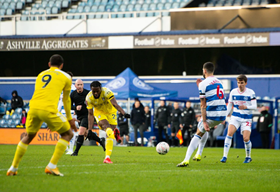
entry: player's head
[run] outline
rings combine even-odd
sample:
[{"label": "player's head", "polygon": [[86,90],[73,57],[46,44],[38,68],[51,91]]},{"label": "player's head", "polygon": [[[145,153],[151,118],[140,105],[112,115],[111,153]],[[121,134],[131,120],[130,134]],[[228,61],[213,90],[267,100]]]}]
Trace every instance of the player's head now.
[{"label": "player's head", "polygon": [[145,113],[148,113],[149,111],[149,106],[145,106],[144,109]]},{"label": "player's head", "polygon": [[186,107],[189,108],[191,107],[191,101],[187,101],[186,103]]},{"label": "player's head", "polygon": [[247,84],[247,77],[244,75],[243,74],[239,75],[236,79],[237,79],[237,84],[240,91],[243,92],[244,91]]},{"label": "player's head", "polygon": [[101,84],[99,81],[93,81],[90,85],[91,90],[93,95],[95,99],[98,99],[100,97],[102,85]]},{"label": "player's head", "polygon": [[135,104],[135,108],[139,108],[140,106],[140,101],[138,100],[136,100],[134,106]]},{"label": "player's head", "polygon": [[206,78],[209,76],[213,75],[214,73],[215,68],[213,63],[209,62],[205,62],[207,63],[204,63],[203,68],[203,77]]},{"label": "player's head", "polygon": [[160,106],[165,106],[165,101],[163,100],[160,101]]},{"label": "player's head", "polygon": [[174,109],[178,109],[179,107],[179,103],[178,102],[174,102]]},{"label": "player's head", "polygon": [[49,61],[49,67],[53,66],[55,67],[59,67],[57,68],[62,69],[64,61],[64,59],[62,58],[63,57],[57,54],[54,55],[52,55]]},{"label": "player's head", "polygon": [[78,93],[81,93],[83,90],[84,85],[82,80],[81,79],[77,79],[75,82],[75,86]]}]

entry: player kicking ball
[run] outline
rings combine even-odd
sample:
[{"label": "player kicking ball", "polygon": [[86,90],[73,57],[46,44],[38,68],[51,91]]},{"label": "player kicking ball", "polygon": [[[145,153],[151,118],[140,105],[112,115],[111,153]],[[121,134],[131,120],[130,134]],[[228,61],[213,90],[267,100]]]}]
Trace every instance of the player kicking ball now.
[{"label": "player kicking ball", "polygon": [[255,93],[252,89],[246,88],[247,82],[247,77],[244,75],[239,75],[237,78],[237,82],[238,88],[233,89],[230,93],[228,107],[227,112],[227,116],[232,110],[232,106],[234,107],[229,124],[228,132],[224,144],[224,153],[223,157],[220,161],[223,163],[226,163],[229,150],[231,146],[233,134],[240,128],[243,136],[244,143],[245,147],[246,157],[243,163],[250,163],[252,160],[251,156],[251,152],[252,144],[250,140],[251,129],[252,119],[252,110],[257,109],[257,104],[256,100]]},{"label": "player kicking ball", "polygon": [[[214,63],[208,62],[203,65],[203,77],[205,78],[202,82],[201,78],[197,80],[197,84],[199,88],[200,99],[201,103],[201,110],[202,118],[198,125],[198,128],[196,133],[192,139],[188,148],[185,158],[182,162],[177,165],[177,167],[185,167],[189,165],[189,160],[192,154],[198,146],[204,147],[205,143],[207,139],[203,139],[206,132],[210,132],[210,127],[214,127],[224,121],[226,117],[226,110],[227,112],[224,96],[223,86],[220,80],[213,76],[214,72]],[[203,151],[203,148],[198,150]]]},{"label": "player kicking ball", "polygon": [[126,117],[124,118],[130,118],[130,115],[125,113],[123,109],[119,106],[114,96],[113,92],[109,89],[101,86],[101,83],[98,81],[93,81],[90,85],[91,91],[87,94],[86,98],[88,113],[88,134],[87,138],[91,139],[93,135],[92,129],[94,122],[94,117],[98,124],[99,128],[105,131],[107,136],[106,143],[106,148],[105,155],[106,155],[103,163],[113,163],[110,158],[112,153],[113,145],[113,139],[116,139],[119,144],[121,142],[120,133],[118,129],[116,128],[117,124],[117,110]]}]

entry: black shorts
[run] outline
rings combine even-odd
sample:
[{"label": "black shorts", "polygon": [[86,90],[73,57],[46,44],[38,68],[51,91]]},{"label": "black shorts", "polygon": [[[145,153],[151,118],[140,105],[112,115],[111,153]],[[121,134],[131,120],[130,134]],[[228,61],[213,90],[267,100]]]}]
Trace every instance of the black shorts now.
[{"label": "black shorts", "polygon": [[124,127],[120,127],[120,135],[121,137],[125,135],[128,135],[129,131],[128,132],[128,127],[126,126]]},{"label": "black shorts", "polygon": [[171,124],[172,128],[171,126],[171,133],[177,133],[178,132],[180,128],[179,125],[180,125],[178,121],[178,123],[176,122],[175,122]]},{"label": "black shorts", "polygon": [[79,126],[86,127],[84,128],[88,129],[88,117],[86,116],[80,116],[82,117],[78,117],[79,122]]}]

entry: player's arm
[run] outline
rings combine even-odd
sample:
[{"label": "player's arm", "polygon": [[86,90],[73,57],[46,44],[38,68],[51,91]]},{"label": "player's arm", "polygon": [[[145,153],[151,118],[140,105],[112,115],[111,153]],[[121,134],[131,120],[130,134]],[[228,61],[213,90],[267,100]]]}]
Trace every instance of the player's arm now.
[{"label": "player's arm", "polygon": [[225,116],[227,116],[232,112],[232,108],[233,104],[232,102],[228,102],[227,109],[227,115]]},{"label": "player's arm", "polygon": [[203,123],[205,131],[210,131],[210,129],[206,121],[206,98],[200,98],[201,106],[201,113],[203,121]]},{"label": "player's arm", "polygon": [[94,120],[93,109],[88,109],[88,130],[92,130],[94,124]]},{"label": "player's arm", "polygon": [[118,104],[114,96],[113,96],[110,101],[113,106],[122,114],[126,117],[124,118],[130,118],[130,115],[125,113],[125,112]]}]

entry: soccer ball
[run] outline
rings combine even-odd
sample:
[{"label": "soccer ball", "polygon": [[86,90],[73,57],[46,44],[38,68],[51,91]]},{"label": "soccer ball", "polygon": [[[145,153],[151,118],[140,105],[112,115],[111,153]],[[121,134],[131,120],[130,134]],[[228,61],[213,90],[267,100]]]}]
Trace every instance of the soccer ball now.
[{"label": "soccer ball", "polygon": [[169,149],[169,145],[165,142],[162,142],[158,143],[156,147],[156,151],[161,155],[164,155],[168,153]]}]

